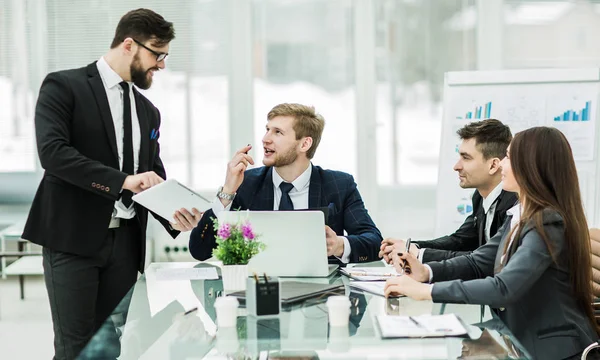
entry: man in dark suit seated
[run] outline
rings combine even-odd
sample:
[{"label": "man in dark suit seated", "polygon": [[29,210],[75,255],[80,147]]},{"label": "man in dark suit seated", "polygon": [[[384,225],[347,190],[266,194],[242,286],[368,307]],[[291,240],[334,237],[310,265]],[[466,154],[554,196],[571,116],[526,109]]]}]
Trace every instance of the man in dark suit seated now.
[{"label": "man in dark suit seated", "polygon": [[[314,108],[299,104],[281,104],[274,107],[268,114],[265,134],[263,138],[263,167],[246,170],[249,164],[254,164],[254,160],[247,152],[253,147],[249,145],[238,150],[228,165],[225,182],[218,193],[211,210],[206,211],[199,224],[190,234],[189,249],[193,257],[199,260],[206,260],[212,256],[212,251],[216,246],[213,220],[219,212],[232,209],[273,210],[316,209],[324,207],[329,208],[326,230],[327,253],[330,263],[345,264],[352,262],[364,262],[378,259],[379,246],[382,237],[366,210],[354,179],[350,174],[331,170],[325,170],[318,166],[312,165],[311,161],[319,144],[325,123],[323,117],[315,112]],[[294,254],[289,255],[293,259]]]},{"label": "man in dark suit seated", "polygon": [[[500,161],[505,157],[507,148],[512,138],[510,128],[494,118],[471,123],[456,131],[462,142],[459,148],[459,159],[453,169],[458,172],[461,188],[476,188],[472,197],[473,211],[455,233],[432,240],[412,242],[409,251],[422,262],[439,261],[470,253],[488,241],[498,230],[506,218],[506,211],[516,203],[517,198],[515,193],[507,192],[502,189]],[[400,239],[387,238],[382,241],[379,255],[389,263],[394,246],[398,249],[405,250],[405,241]]]}]

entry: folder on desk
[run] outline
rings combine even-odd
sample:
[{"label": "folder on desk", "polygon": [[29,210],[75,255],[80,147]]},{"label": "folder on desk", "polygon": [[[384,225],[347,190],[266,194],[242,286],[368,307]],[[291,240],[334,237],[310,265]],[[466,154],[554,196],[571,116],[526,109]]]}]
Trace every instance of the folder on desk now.
[{"label": "folder on desk", "polygon": [[441,337],[468,336],[468,332],[460,319],[454,314],[434,315],[427,314],[416,316],[386,316],[382,315],[376,316],[382,338],[412,338]]},{"label": "folder on desk", "polygon": [[[282,305],[287,305],[295,303],[315,297],[324,296],[329,294],[334,295],[340,295],[340,291],[343,296],[344,285],[340,283],[330,284],[324,284],[308,282],[292,281],[285,281],[280,283],[281,289],[280,287],[281,301]],[[237,291],[228,295],[236,297],[245,301],[246,291]]]},{"label": "folder on desk", "polygon": [[174,179],[169,179],[165,181],[133,196],[132,200],[169,221],[176,222],[172,215],[178,210],[185,208],[191,213],[193,207],[202,212],[211,207],[212,202],[188,188]]},{"label": "folder on desk", "polygon": [[[349,283],[351,288],[357,289],[366,292],[376,295],[381,296],[385,296],[385,282],[379,281],[358,281],[354,280]],[[392,298],[400,297],[404,297],[404,295],[397,296],[392,295],[388,296]]]},{"label": "folder on desk", "polygon": [[355,280],[362,281],[384,281],[388,279],[399,275],[394,267],[388,266],[390,267],[350,267],[340,268],[340,273],[351,278]]}]

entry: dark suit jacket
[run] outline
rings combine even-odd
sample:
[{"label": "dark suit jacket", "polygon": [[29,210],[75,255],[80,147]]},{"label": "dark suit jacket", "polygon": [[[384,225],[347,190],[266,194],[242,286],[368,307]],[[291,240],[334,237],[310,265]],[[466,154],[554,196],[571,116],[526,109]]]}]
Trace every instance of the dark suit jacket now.
[{"label": "dark suit jacket", "polygon": [[[473,213],[466,218],[464,222],[455,233],[432,240],[426,241],[413,241],[422,248],[428,248],[424,251],[422,262],[439,261],[470,253],[485,243],[485,228],[486,216],[483,206],[483,199],[478,190],[472,195]],[[516,204],[517,200],[516,194],[502,190],[496,201],[496,205],[490,232],[490,237],[494,236],[506,218],[506,211]]]},{"label": "dark suit jacket", "polygon": [[[115,202],[120,196],[122,185],[127,175],[120,170],[114,125],[105,89],[96,64],[92,63],[88,67],[50,73],[42,83],[35,113],[35,123],[37,146],[41,164],[45,171],[32,204],[22,237],[50,249],[85,256],[93,255],[100,249],[106,238]],[[139,120],[141,135],[138,172],[155,171],[160,177],[167,178],[159,154],[159,145],[157,139],[150,139],[151,129],[158,130],[160,126],[160,115],[158,109],[134,88],[137,115]],[[143,272],[147,210],[135,204],[136,216],[141,228],[141,261],[139,269]],[[178,232],[170,229],[166,220],[158,218],[172,235],[176,236]]]},{"label": "dark suit jacket", "polygon": [[[361,262],[377,260],[382,237],[365,208],[353,177],[349,174],[337,171],[325,170],[320,167],[312,165],[312,171],[309,188],[309,208],[329,207],[328,224],[338,235],[344,235],[344,229],[351,247],[350,262]],[[253,210],[273,210],[274,200],[274,193],[272,177],[273,167],[261,167],[245,171],[244,180],[238,191],[230,209]],[[190,252],[195,259],[206,260],[212,256],[212,251],[216,246],[214,229],[212,220],[215,216],[212,210],[208,210],[190,236],[189,245]],[[339,263],[335,257],[330,257],[330,262]]]},{"label": "dark suit jacket", "polygon": [[543,216],[544,230],[550,242],[556,262],[552,258],[544,241],[531,223],[525,226],[519,238],[515,239],[505,266],[500,270],[500,261],[510,230],[510,215],[501,229],[490,241],[469,255],[458,257],[440,262],[433,262],[428,264],[432,268],[434,282],[432,296],[434,302],[479,304],[488,305],[493,308],[498,316],[534,359],[563,359],[582,352],[585,347],[597,339],[597,335],[585,313],[578,305],[571,289],[563,219],[556,211],[545,210]]}]

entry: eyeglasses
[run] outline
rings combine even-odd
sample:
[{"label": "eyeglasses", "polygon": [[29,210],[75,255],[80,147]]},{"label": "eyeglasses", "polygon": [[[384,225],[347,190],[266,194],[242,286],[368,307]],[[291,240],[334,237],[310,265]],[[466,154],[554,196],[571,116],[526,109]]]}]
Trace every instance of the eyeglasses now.
[{"label": "eyeglasses", "polygon": [[134,39],[133,40],[133,41],[147,50],[156,56],[156,61],[159,62],[160,62],[166,59],[168,55],[168,53],[164,53],[158,52],[146,46],[142,43]]}]

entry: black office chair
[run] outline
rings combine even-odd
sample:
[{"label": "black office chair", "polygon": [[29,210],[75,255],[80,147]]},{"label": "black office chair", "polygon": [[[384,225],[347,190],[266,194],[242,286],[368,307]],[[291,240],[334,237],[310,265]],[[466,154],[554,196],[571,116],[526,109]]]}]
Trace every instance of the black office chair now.
[{"label": "black office chair", "polygon": [[[592,291],[594,296],[593,305],[596,322],[600,325],[600,229],[595,228],[591,228],[589,232],[590,233],[591,251],[592,277]],[[591,344],[583,351],[581,359],[587,359],[588,354],[594,349],[600,347],[600,340]],[[595,353],[597,358],[597,353]]]}]

